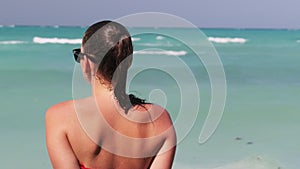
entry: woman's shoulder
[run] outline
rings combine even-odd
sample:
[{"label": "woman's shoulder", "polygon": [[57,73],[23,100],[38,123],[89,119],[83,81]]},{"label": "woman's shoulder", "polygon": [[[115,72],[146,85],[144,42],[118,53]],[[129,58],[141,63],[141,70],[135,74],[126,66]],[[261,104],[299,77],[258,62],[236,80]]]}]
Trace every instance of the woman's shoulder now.
[{"label": "woman's shoulder", "polygon": [[91,102],[91,98],[87,97],[88,98],[84,98],[76,100],[69,100],[58,103],[48,108],[45,115],[46,120],[50,118],[53,118],[59,121],[61,120],[62,122],[67,120],[69,119],[73,119],[77,118],[76,110],[80,107],[84,107],[81,105],[89,105],[86,103]]},{"label": "woman's shoulder", "polygon": [[54,116],[55,115],[63,115],[69,112],[70,112],[71,109],[75,109],[73,107],[73,100],[67,100],[69,101],[65,101],[52,105],[54,106],[49,107],[46,113],[46,117],[48,115]]},{"label": "woman's shoulder", "polygon": [[166,110],[167,109],[159,105],[154,105],[154,109],[159,112],[161,112],[161,116],[162,116],[167,119],[170,120],[171,120],[170,113]]},{"label": "woman's shoulder", "polygon": [[68,125],[69,120],[73,120],[76,116],[74,112],[73,100],[67,100],[69,101],[65,101],[52,105],[54,106],[49,107],[47,111],[46,110],[45,119],[46,125],[51,126],[52,126],[55,128],[67,127],[66,126],[67,123]]},{"label": "woman's shoulder", "polygon": [[166,108],[163,107],[157,104],[156,104],[150,103],[152,104],[145,104],[147,111],[149,111],[153,117],[154,122],[159,123],[163,124],[161,125],[165,125],[167,126],[172,125],[172,122],[171,117],[169,113],[166,109]]},{"label": "woman's shoulder", "polygon": [[159,105],[155,104],[151,104],[151,108],[149,110],[154,113],[154,116],[152,116],[156,119],[153,121],[156,127],[157,131],[158,134],[159,132],[161,136],[168,137],[168,138],[176,140],[176,136],[174,127],[170,113],[163,107]]},{"label": "woman's shoulder", "polygon": [[80,105],[84,104],[92,99],[88,98],[90,97],[86,98],[84,98],[76,100],[69,100],[58,103],[53,105],[54,106],[49,107],[46,113],[46,115],[48,114],[61,116],[73,114],[75,111],[75,109],[76,105]]}]

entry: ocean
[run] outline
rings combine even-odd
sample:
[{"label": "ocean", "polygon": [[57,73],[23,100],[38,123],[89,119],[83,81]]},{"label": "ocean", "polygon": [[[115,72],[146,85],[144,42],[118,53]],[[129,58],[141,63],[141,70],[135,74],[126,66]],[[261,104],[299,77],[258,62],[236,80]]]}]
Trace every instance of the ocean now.
[{"label": "ocean", "polygon": [[[130,32],[155,32],[160,29],[167,32],[184,34],[189,43],[185,43],[179,39],[161,34],[146,33],[133,36],[134,50],[134,60],[130,71],[133,75],[128,83],[128,91],[148,100],[166,107],[174,121],[196,116],[190,121],[182,124],[178,123],[177,130],[188,128],[184,133],[179,132],[180,140],[177,145],[177,150],[173,169],[298,169],[300,165],[300,122],[300,109],[299,105],[300,95],[300,30],[246,29],[200,29],[207,37],[204,41],[215,50],[221,64],[208,65],[197,56],[205,55],[206,49],[202,51],[192,51],[193,47],[199,45],[197,39],[189,28],[129,28]],[[32,169],[51,168],[45,144],[45,131],[44,116],[47,108],[56,103],[73,98],[72,87],[72,80],[74,69],[79,66],[73,61],[72,49],[80,47],[81,39],[86,27],[40,26],[11,26],[0,26],[0,75],[1,79],[0,116],[0,128],[1,134],[0,145],[1,167],[11,169],[24,168]],[[212,96],[211,78],[208,74],[210,68],[217,65],[223,69],[226,76],[226,95],[225,106],[222,118],[216,129],[206,142],[202,143],[198,139],[208,114]],[[199,104],[198,112],[192,111]]]}]

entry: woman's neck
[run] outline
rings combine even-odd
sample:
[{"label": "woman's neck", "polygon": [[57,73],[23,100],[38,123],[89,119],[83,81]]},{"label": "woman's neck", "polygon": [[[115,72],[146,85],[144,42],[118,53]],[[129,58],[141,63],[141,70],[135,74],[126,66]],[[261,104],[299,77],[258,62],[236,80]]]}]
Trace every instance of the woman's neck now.
[{"label": "woman's neck", "polygon": [[113,89],[112,84],[108,82],[97,78],[93,78],[92,81],[91,86],[92,84],[92,91],[93,95],[105,94],[105,93],[109,94],[107,93],[113,93]]}]

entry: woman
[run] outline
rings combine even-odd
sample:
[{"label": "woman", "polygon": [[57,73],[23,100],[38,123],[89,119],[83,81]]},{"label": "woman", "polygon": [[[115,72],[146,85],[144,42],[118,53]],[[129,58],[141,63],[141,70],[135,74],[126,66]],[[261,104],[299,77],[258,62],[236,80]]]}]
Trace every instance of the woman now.
[{"label": "woman", "polygon": [[111,21],[103,21],[92,25],[88,28],[83,37],[81,49],[73,50],[74,54],[75,60],[81,64],[82,73],[87,81],[91,83],[92,93],[91,97],[76,100],[66,101],[55,105],[48,109],[46,116],[46,137],[48,152],[54,169],[82,169],[86,168],[95,169],[168,169],[172,167],[176,146],[176,135],[168,112],[159,106],[154,104],[149,104],[133,95],[127,95],[125,91],[126,87],[126,83],[127,71],[131,64],[133,51],[132,43],[130,35],[125,27],[118,23]]}]

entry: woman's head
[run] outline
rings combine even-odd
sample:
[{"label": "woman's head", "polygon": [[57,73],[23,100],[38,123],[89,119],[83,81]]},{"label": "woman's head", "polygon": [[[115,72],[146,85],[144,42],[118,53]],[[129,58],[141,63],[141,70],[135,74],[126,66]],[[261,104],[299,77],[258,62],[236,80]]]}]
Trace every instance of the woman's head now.
[{"label": "woman's head", "polygon": [[106,82],[110,83],[114,86],[120,80],[124,79],[120,76],[125,76],[126,78],[128,68],[131,65],[133,49],[131,38],[129,33],[125,27],[118,23],[113,21],[101,21],[90,26],[86,31],[83,38],[82,43],[82,48],[84,52],[93,56],[97,62],[96,65],[97,65],[95,73],[95,76]]},{"label": "woman's head", "polygon": [[131,94],[127,95],[125,90],[126,88],[126,81],[128,68],[130,67],[132,60],[133,48],[131,39],[130,35],[128,31],[125,27],[118,23],[113,21],[103,21],[94,24],[87,29],[84,35],[82,42],[82,47],[83,53],[92,57],[93,63],[86,58],[85,56],[81,62],[83,73],[91,79],[90,76],[94,76],[100,81],[101,85],[109,85],[108,87],[113,90],[116,97],[120,105],[125,111],[126,114],[132,106],[144,104],[146,102],[142,99],[138,98]]}]

